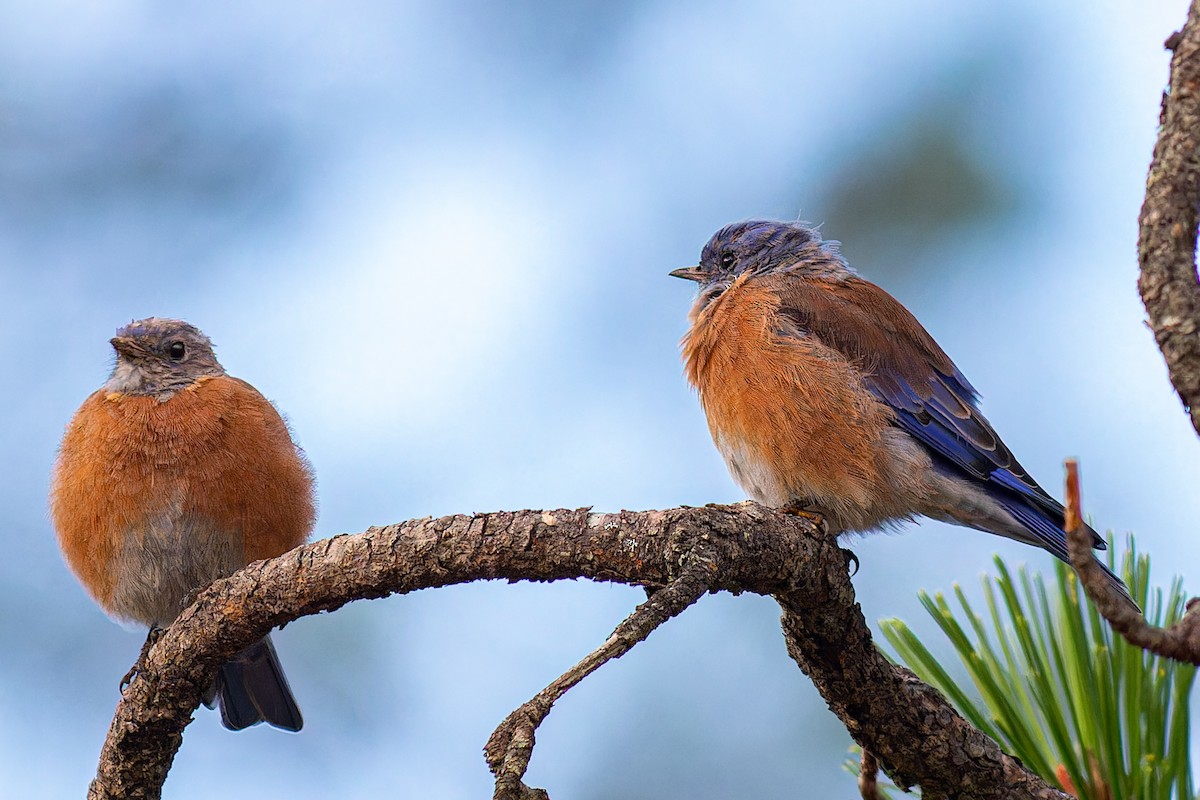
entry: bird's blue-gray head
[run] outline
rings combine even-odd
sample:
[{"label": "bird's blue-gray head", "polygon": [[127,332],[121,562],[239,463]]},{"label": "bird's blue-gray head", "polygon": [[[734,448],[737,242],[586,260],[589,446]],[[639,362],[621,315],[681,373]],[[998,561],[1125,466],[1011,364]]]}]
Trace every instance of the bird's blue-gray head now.
[{"label": "bird's blue-gray head", "polygon": [[110,341],[117,355],[113,370],[105,386],[108,392],[137,395],[155,395],[164,400],[201,378],[223,375],[224,371],[216,358],[210,339],[196,327],[180,320],[152,318],[132,322],[120,328]]},{"label": "bird's blue-gray head", "polygon": [[699,282],[701,298],[713,299],[743,274],[762,275],[780,272],[794,273],[798,276],[842,280],[854,274],[839,253],[837,241],[823,241],[816,228],[801,222],[753,220],[727,225],[716,233],[703,248],[698,266],[672,271],[670,275]]}]

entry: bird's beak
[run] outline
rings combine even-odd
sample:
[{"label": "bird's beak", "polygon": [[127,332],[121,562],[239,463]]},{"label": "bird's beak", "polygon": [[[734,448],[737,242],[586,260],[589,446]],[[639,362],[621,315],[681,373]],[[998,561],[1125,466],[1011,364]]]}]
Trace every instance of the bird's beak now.
[{"label": "bird's beak", "polygon": [[141,349],[134,338],[125,336],[114,336],[109,342],[119,355],[132,358],[141,352]]},{"label": "bird's beak", "polygon": [[670,276],[687,280],[699,282],[703,281],[707,276],[704,270],[698,265],[693,267],[689,267],[677,269],[669,273]]}]

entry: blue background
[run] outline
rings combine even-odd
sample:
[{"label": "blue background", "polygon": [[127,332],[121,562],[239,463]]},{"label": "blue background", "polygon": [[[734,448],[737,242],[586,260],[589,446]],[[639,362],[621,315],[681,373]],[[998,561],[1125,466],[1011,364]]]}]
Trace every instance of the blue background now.
[{"label": "blue background", "polygon": [[[1184,21],[1185,3],[911,2],[515,2],[105,3],[0,3],[0,356],[5,366],[0,474],[0,796],[82,797],[142,631],[112,625],[82,592],[59,558],[44,499],[57,443],[75,407],[106,378],[114,328],[147,315],[183,317],[209,332],[228,371],[251,381],[286,412],[319,475],[318,538],[418,516],[527,507],[653,508],[740,500],[681,375],[677,348],[694,288],[665,274],[694,262],[704,241],[725,222],[760,216],[818,221],[860,271],[907,303],[985,395],[984,410],[1028,469],[1058,495],[1064,455],[1082,458],[1086,509],[1100,529],[1135,530],[1159,564],[1159,577],[1200,574],[1191,521],[1200,518],[1196,439],[1168,383],[1136,294],[1136,221],[1169,62],[1161,41]],[[631,588],[564,582],[548,586],[480,584],[361,604],[291,625],[276,639],[308,724],[298,737],[263,728],[231,735],[206,711],[187,730],[165,796],[482,797],[492,791],[480,748],[501,718],[603,639],[643,595]],[[840,767],[850,739],[785,653],[775,604],[765,598],[710,596],[560,701],[540,732],[528,780],[562,797],[851,797],[856,789]],[[863,567],[854,580],[868,620],[897,614],[928,632],[914,595],[961,581],[973,592],[994,551],[1046,570],[1050,556],[976,531],[926,524],[853,542]]]}]

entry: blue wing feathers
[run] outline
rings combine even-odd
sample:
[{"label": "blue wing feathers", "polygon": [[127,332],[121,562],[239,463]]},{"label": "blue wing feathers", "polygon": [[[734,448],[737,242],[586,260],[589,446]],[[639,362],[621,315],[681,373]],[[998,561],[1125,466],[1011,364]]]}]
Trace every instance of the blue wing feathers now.
[{"label": "blue wing feathers", "polygon": [[895,415],[897,424],[926,447],[935,451],[963,471],[980,480],[987,480],[989,475],[995,468],[990,462],[971,448],[969,444],[943,426],[935,424],[927,413],[923,415],[924,420],[908,411],[897,411]]},{"label": "blue wing feathers", "polygon": [[[1069,555],[1066,548],[1065,533],[1059,524],[1054,524],[1020,501],[1008,501],[1001,499],[1001,504],[1036,536],[1041,546],[1064,562],[1070,563]],[[1100,559],[1095,560],[1114,584],[1128,597],[1128,593],[1119,577]],[[1094,538],[1099,540],[1099,545],[1092,545],[1097,549],[1106,549],[1106,544],[1093,533]]]},{"label": "blue wing feathers", "polygon": [[[1060,559],[1068,561],[1063,507],[1029,476],[978,409],[979,393],[915,318],[884,290],[857,277],[838,281],[791,280],[778,284],[781,314],[795,330],[787,334],[813,338],[841,353],[860,369],[866,389],[893,411],[893,422],[927,450],[939,472],[972,482],[1003,508],[1028,532],[1028,542],[1040,545]],[[1104,541],[1092,530],[1094,548],[1104,549]],[[1120,581],[1105,568],[1115,585],[1125,591]]]},{"label": "blue wing feathers", "polygon": [[[957,378],[939,375],[930,381],[932,397],[923,403],[920,411],[910,410],[912,398],[920,396],[904,379],[893,375],[868,377],[868,385],[876,396],[894,409],[896,424],[940,457],[940,467],[947,472],[983,482],[982,488],[1025,526],[1036,540],[1057,556],[1066,560],[1063,506],[1055,500],[1027,475],[976,408],[974,398],[967,395],[955,399],[955,403],[942,399],[954,384],[964,386]],[[1104,540],[1093,532],[1093,547],[1104,550]],[[893,401],[893,397],[905,400],[903,408]]]}]

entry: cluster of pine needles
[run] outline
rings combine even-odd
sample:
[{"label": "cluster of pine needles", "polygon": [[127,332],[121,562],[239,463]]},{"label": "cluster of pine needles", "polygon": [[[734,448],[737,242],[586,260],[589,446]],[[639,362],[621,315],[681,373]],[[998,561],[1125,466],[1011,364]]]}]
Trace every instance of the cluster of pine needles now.
[{"label": "cluster of pine needles", "polygon": [[[956,651],[962,666],[951,673],[905,623],[897,619],[880,620],[880,628],[896,659],[938,690],[972,723],[1045,780],[1082,800],[1191,800],[1196,797],[1190,767],[1189,697],[1196,668],[1147,653],[1116,636],[1087,600],[1072,570],[1059,562],[1050,582],[1020,566],[1014,573],[1000,557],[995,558],[996,574],[983,576],[984,610],[975,609],[959,585],[954,585],[952,601],[943,594],[920,593],[921,602]],[[1168,590],[1150,589],[1150,557],[1138,553],[1130,536],[1119,572],[1153,625],[1169,625],[1184,615],[1186,599],[1180,578],[1173,579]],[[895,789],[880,778],[879,795],[888,798]],[[846,762],[851,772],[858,772],[858,759]]]}]

